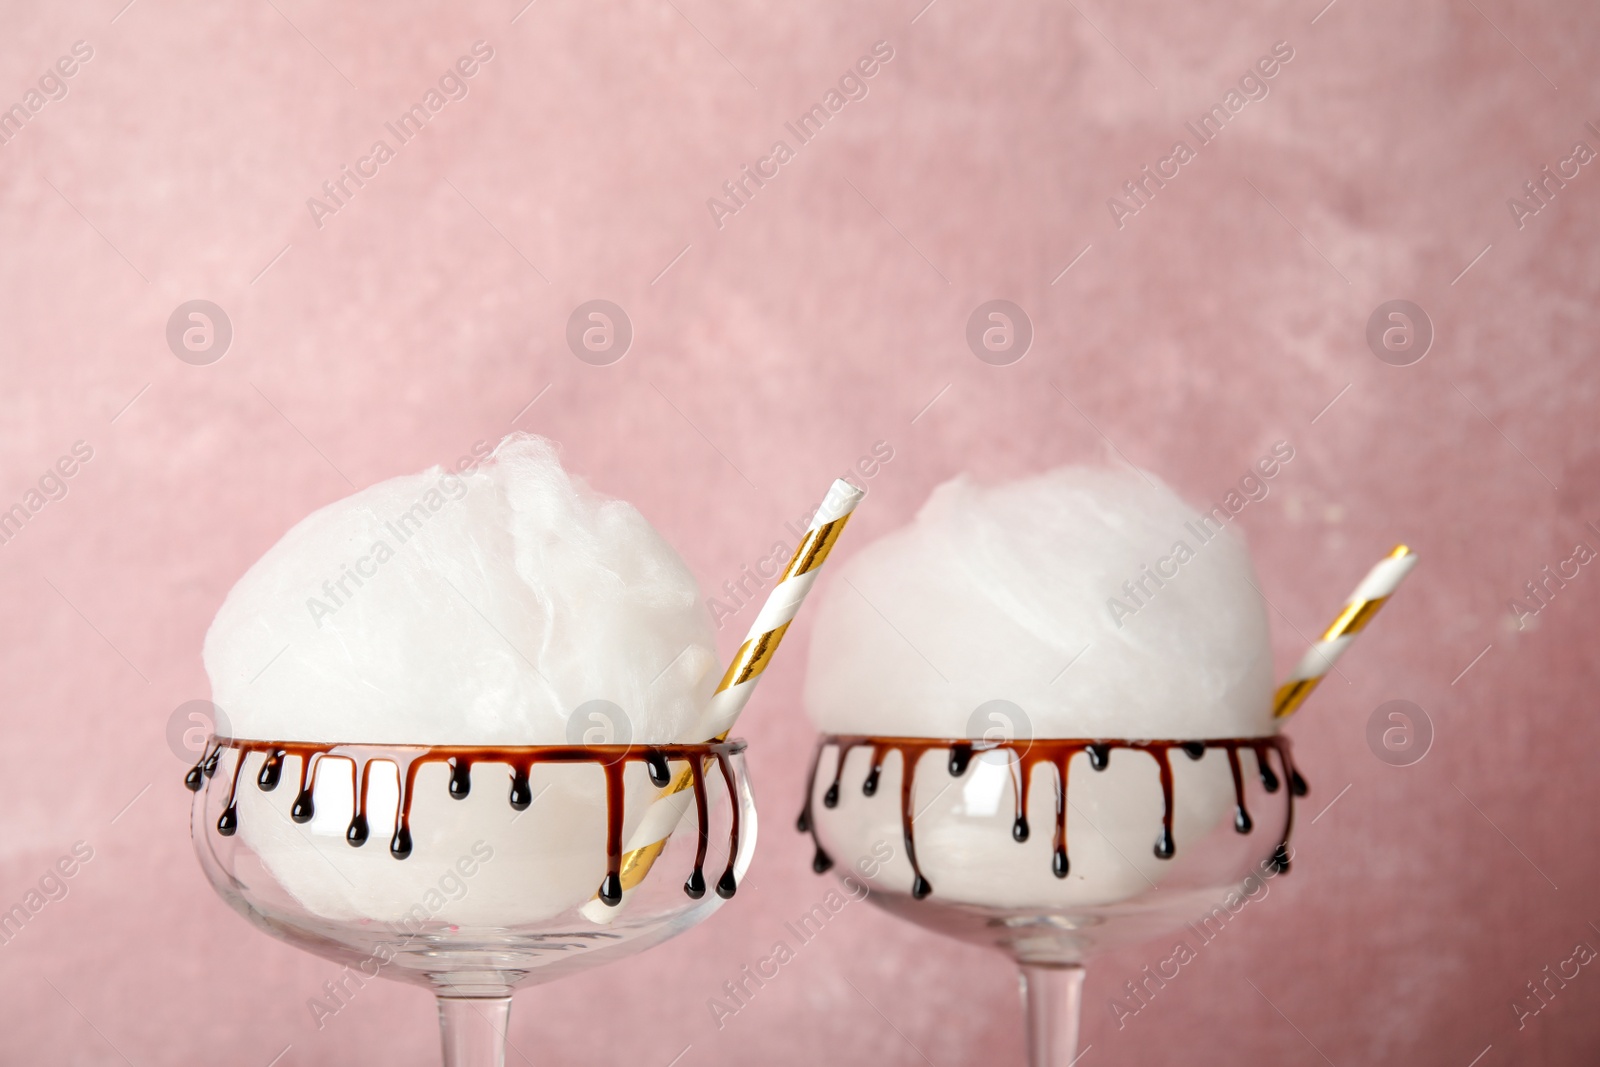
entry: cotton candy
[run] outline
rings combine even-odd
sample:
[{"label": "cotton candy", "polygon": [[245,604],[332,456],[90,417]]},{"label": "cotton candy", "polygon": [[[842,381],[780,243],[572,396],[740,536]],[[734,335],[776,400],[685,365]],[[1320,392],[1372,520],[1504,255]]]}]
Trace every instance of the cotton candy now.
[{"label": "cotton candy", "polygon": [[[382,482],[312,513],[282,537],[232,588],[207,634],[203,656],[214,694],[237,738],[366,745],[539,745],[696,742],[709,739],[706,708],[717,674],[712,628],[693,576],[677,554],[630,504],[603,497],[563,470],[551,441],[517,433],[470,471],[431,470]],[[289,820],[300,758],[289,757],[278,790],[264,793],[254,784],[262,756],[255,755],[239,781],[238,834],[305,909],[326,919],[506,927],[569,913],[593,898],[605,872],[606,788],[599,764],[540,765],[532,774],[533,807],[519,813],[507,803],[511,774],[506,764],[477,763],[468,798],[451,798],[444,764],[425,764],[415,784],[411,856],[399,861],[388,853],[399,788],[393,762],[376,763],[368,799],[369,842],[355,849],[344,840],[353,805],[351,760],[326,758],[318,770],[313,821],[302,826]],[[642,764],[631,763],[625,776],[624,837],[658,794]],[[474,869],[469,886],[457,890],[459,864]]]},{"label": "cotton candy", "polygon": [[[1191,740],[1273,734],[1268,623],[1247,550],[1222,511],[1204,516],[1147,473],[1066,466],[1012,483],[984,486],[962,476],[937,488],[912,523],[858,550],[820,591],[803,701],[812,720],[825,733],[936,738]],[[918,860],[940,901],[1050,912],[1113,905],[1177,878],[1202,837],[1232,832],[1233,786],[1225,752],[1211,748],[1198,763],[1179,753],[1173,758],[1175,860],[1159,859],[1152,850],[1161,828],[1162,799],[1157,762],[1148,752],[1117,749],[1104,773],[1092,770],[1081,753],[1071,761],[1067,834],[1071,873],[1059,880],[1050,869],[1057,775],[1042,764],[1030,790],[1031,837],[1022,845],[1012,839],[1016,789],[1012,759],[1000,751],[978,756],[960,779],[950,778],[942,752],[930,754],[919,767],[912,796]],[[828,753],[812,798],[819,835],[842,869],[868,870],[874,887],[905,893],[913,877],[900,830],[901,759],[891,755],[873,796],[862,795],[870,756],[858,747],[847,761],[836,809],[820,803],[837,761]],[[1246,776],[1257,774],[1252,752],[1240,755]],[[1258,844],[1270,851],[1272,829],[1257,828]]]},{"label": "cotton candy", "polygon": [[662,743],[706,740],[696,732],[717,675],[713,633],[694,578],[679,556],[630,504],[601,496],[562,469],[551,441],[518,433],[507,438],[480,467],[460,474],[438,468],[388,480],[321,508],[292,528],[232,588],[206,636],[204,657],[214,694],[237,736],[259,740],[424,744],[565,744],[574,712],[596,699],[613,703],[627,718],[611,724],[611,740]]},{"label": "cotton candy", "polygon": [[1065,467],[1037,476],[989,487],[962,476],[937,488],[912,523],[866,546],[840,567],[821,593],[806,680],[805,706],[823,731],[964,738],[979,707],[1000,699],[1022,708],[1034,737],[1201,738],[1272,734],[1271,659],[1266,611],[1243,538],[1182,500],[1148,474],[1100,468]]}]

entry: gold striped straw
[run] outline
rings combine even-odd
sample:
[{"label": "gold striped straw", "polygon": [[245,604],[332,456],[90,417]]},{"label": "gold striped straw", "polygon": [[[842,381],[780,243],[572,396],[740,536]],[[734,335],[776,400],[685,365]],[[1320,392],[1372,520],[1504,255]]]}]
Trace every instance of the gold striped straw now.
[{"label": "gold striped straw", "polygon": [[[849,518],[865,493],[841,478],[834,482],[792,557],[756,617],[747,636],[728,667],[709,704],[708,719],[716,741],[725,739],[758,683]],[[677,826],[691,801],[692,770],[686,766],[653,802],[629,840],[621,862],[620,879],[624,893],[641,883]],[[595,922],[609,922],[617,911],[596,897],[582,909],[584,915]]]},{"label": "gold striped straw", "polygon": [[1333,622],[1307,652],[1274,695],[1274,716],[1280,718],[1289,716],[1301,705],[1355,638],[1372,620],[1417,562],[1417,555],[1401,543],[1367,573]]}]

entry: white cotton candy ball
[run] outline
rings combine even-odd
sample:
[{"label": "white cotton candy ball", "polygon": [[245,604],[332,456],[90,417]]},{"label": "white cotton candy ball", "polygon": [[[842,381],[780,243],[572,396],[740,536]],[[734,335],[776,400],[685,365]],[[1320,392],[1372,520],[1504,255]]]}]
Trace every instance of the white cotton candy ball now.
[{"label": "white cotton candy ball", "polygon": [[[508,437],[481,465],[458,474],[438,468],[380,483],[316,511],[291,529],[234,585],[207,634],[204,656],[214,696],[238,738],[286,742],[464,746],[699,742],[707,739],[706,707],[717,677],[713,632],[695,580],[679,556],[630,504],[602,497],[563,470],[550,441],[521,434]],[[403,862],[389,855],[397,788],[391,764],[379,764],[369,801],[370,840],[357,850],[343,841],[353,802],[349,760],[324,759],[317,775],[316,818],[305,827],[289,821],[299,760],[291,756],[276,791],[262,793],[253,781],[262,757],[256,754],[239,782],[239,835],[304,906],[327,919],[393,921],[425,901],[428,918],[465,925],[508,925],[552,916],[591,899],[605,871],[606,789],[599,764],[539,765],[532,774],[533,807],[519,815],[507,802],[511,771],[502,764],[478,763],[465,801],[449,797],[443,764],[425,764],[418,777],[411,821],[413,852]],[[641,764],[630,764],[625,779],[625,832],[630,832],[657,793]],[[495,855],[475,865],[471,891],[456,899],[438,885],[480,838]]]},{"label": "white cotton candy ball", "polygon": [[961,738],[975,712],[988,701],[1007,700],[1024,710],[1034,737],[1196,739],[1273,734],[1270,645],[1265,610],[1243,540],[1144,474],[1100,468],[1066,467],[1015,482],[983,487],[963,476],[938,487],[912,523],[860,549],[821,589],[804,695],[809,716],[824,732]]},{"label": "white cotton candy ball", "polygon": [[[806,711],[825,734],[981,739],[998,726],[1001,737],[1145,740],[1193,740],[1272,735],[1271,662],[1267,619],[1243,539],[1140,472],[1068,467],[1018,481],[982,487],[964,476],[938,487],[912,523],[866,546],[841,565],[821,594],[805,685]],[[1094,772],[1082,754],[1071,761],[1068,820],[1069,878],[1056,879],[1050,861],[1057,784],[1050,764],[1038,765],[1030,794],[1031,836],[1025,845],[1011,840],[1016,787],[1005,755],[976,757],[961,780],[948,776],[942,750],[925,758],[916,776],[913,804],[918,860],[939,899],[1002,907],[1092,907],[1127,899],[1162,881],[1175,864],[1153,856],[1163,808],[1156,760],[1146,752],[1115,748],[1108,771]],[[843,869],[875,855],[876,885],[906,893],[913,877],[900,840],[900,758],[891,756],[874,797],[860,795],[868,758],[860,748],[849,757],[836,810],[820,804],[835,762],[826,754],[813,797],[818,833]],[[1180,856],[1233,811],[1233,785],[1225,751],[1212,749],[1197,763],[1174,750],[1174,835]],[[1255,775],[1255,758],[1247,748],[1240,754],[1245,775]]]},{"label": "white cotton candy ball", "polygon": [[214,696],[238,737],[260,740],[461,745],[568,743],[568,717],[587,701],[607,700],[624,710],[633,742],[702,742],[697,729],[716,679],[714,636],[694,578],[679,556],[630,504],[602,497],[563,470],[550,441],[521,434],[508,437],[485,463],[461,475],[437,468],[382,482],[312,513],[288,532],[233,587],[206,636],[204,657]]}]

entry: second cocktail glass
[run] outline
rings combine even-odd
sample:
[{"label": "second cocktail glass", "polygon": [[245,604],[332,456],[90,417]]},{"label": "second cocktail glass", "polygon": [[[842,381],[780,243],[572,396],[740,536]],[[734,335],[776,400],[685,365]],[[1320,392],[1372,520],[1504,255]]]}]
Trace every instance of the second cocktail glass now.
[{"label": "second cocktail glass", "polygon": [[1018,740],[825,736],[819,741],[799,824],[817,843],[814,869],[863,878],[871,901],[893,914],[951,937],[996,948],[1015,959],[1021,974],[1030,1067],[1067,1067],[1077,1055],[1081,993],[1087,960],[1100,951],[1141,942],[1191,923],[1223,921],[1289,865],[1294,799],[1307,791],[1284,738],[1275,736],[1184,741],[1077,739]]}]

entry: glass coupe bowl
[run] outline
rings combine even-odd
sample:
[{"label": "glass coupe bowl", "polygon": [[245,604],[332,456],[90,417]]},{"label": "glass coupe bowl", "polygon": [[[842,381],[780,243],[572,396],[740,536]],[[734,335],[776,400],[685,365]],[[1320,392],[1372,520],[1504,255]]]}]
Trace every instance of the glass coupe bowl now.
[{"label": "glass coupe bowl", "polygon": [[[201,865],[217,892],[234,910],[274,937],[347,966],[345,987],[379,976],[427,987],[438,997],[446,1067],[503,1065],[511,990],[631,956],[692,927],[732,896],[754,853],[756,816],[746,774],[743,740],[682,745],[471,747],[282,743],[222,738],[214,739],[185,781],[194,794],[190,830]],[[623,849],[648,817],[665,837],[664,849]]]},{"label": "glass coupe bowl", "polygon": [[1223,907],[1222,923],[1258,885],[1288,870],[1294,798],[1308,791],[1293,763],[1288,740],[1278,736],[1190,741],[1086,739],[981,740],[829,735],[819,741],[798,826],[813,836],[817,849],[813,869],[859,880],[873,902],[896,916],[952,937],[996,948],[1015,959],[1020,969],[1031,1066],[1064,1067],[1075,1060],[1085,962],[1097,952],[1139,942],[1189,923],[1207,923]]}]

